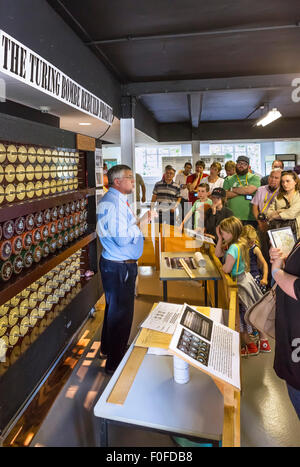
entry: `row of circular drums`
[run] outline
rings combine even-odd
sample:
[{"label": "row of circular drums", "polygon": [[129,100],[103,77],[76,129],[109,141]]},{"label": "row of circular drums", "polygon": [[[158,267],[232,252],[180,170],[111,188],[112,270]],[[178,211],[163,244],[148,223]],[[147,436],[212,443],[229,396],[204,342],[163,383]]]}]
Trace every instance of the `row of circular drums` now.
[{"label": "row of circular drums", "polygon": [[45,179],[65,179],[74,178],[78,176],[78,165],[56,166],[55,164],[49,165],[43,165],[38,164],[34,166],[30,164],[26,166],[22,164],[15,166],[12,163],[7,165],[0,165],[0,183],[5,182],[11,183],[15,181],[22,182],[26,179],[29,181]]},{"label": "row of circular drums", "polygon": [[68,303],[67,296],[74,288],[80,286],[81,277],[80,268],[80,260],[81,250],[80,250],[25,289],[19,294],[6,303],[0,306],[0,361],[5,362],[7,351],[12,349],[26,334],[31,334],[31,338],[28,341],[27,346],[35,340],[38,336],[53,320]]},{"label": "row of circular drums", "polygon": [[69,180],[54,180],[50,181],[48,180],[35,182],[13,184],[11,183],[5,187],[0,184],[0,204],[5,203],[3,202],[11,203],[24,200],[25,199],[39,198],[43,196],[46,196],[69,191],[77,190],[79,185],[78,177],[74,178],[70,178]]},{"label": "row of circular drums", "polygon": [[79,164],[79,152],[63,151],[56,150],[37,148],[31,147],[27,148],[24,146],[17,147],[13,145],[5,146],[4,144],[0,144],[0,164],[7,162],[14,164],[14,163],[18,162],[23,164],[27,162],[43,164],[44,163],[49,164],[51,163],[63,165],[64,164]]}]

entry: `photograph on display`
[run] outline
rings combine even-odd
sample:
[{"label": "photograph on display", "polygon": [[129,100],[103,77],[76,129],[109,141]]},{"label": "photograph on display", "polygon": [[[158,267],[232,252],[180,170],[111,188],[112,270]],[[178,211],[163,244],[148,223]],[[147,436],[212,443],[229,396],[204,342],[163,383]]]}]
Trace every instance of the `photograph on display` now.
[{"label": "photograph on display", "polygon": [[210,348],[210,344],[198,337],[193,335],[192,333],[184,329],[183,329],[177,345],[178,349],[182,351],[182,352],[206,366],[208,366],[209,354]]},{"label": "photograph on display", "polygon": [[287,256],[295,245],[295,239],[294,235],[290,226],[289,226],[281,228],[269,230],[268,233],[272,246],[281,250],[284,254],[284,256]]},{"label": "photograph on display", "polygon": [[213,321],[208,318],[204,315],[200,314],[197,310],[187,305],[186,306],[183,315],[181,319],[180,324],[185,327],[208,340],[210,340],[213,326]]},{"label": "photograph on display", "polygon": [[102,149],[97,148],[95,151],[95,168],[103,168],[103,160]]},{"label": "photograph on display", "polygon": [[220,380],[232,385],[236,388],[240,390],[241,385],[240,380],[240,340],[239,333],[208,317],[189,305],[185,304],[181,315],[179,319],[169,347],[170,352],[183,359],[196,368]]},{"label": "photograph on display", "polygon": [[197,269],[197,267],[194,263],[193,257],[177,257],[173,258],[169,257],[165,257],[166,264],[168,268],[174,269],[178,269],[180,270],[184,268],[180,262],[180,259],[186,260],[185,261],[190,269]]},{"label": "photograph on display", "polygon": [[100,171],[95,173],[96,183],[96,187],[103,186],[103,172],[102,170]]}]

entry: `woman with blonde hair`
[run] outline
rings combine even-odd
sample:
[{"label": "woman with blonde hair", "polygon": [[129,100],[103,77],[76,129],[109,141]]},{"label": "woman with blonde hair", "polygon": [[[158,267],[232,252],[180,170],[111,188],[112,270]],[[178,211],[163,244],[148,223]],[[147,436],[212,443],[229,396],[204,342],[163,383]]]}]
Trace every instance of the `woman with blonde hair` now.
[{"label": "woman with blonde hair", "polygon": [[260,244],[257,232],[252,225],[244,225],[242,235],[246,240],[248,245],[250,261],[250,272],[263,294],[265,294],[267,290],[268,280],[268,265],[266,261],[263,256],[262,252],[260,248]]},{"label": "woman with blonde hair", "polygon": [[249,254],[249,249],[247,240],[243,235],[243,223],[237,218],[233,216],[222,220],[216,230],[218,239],[215,251],[216,256],[220,258],[224,258],[223,271],[228,274],[232,275],[233,279],[237,281],[239,303],[240,323],[240,332],[243,343],[243,347],[241,351],[241,356],[256,355],[260,352],[270,352],[271,350],[266,335],[260,333],[259,337],[260,341],[259,347],[251,340],[250,336],[253,332],[253,328],[245,322],[244,316],[247,309],[262,298],[262,293],[249,271],[250,267]]},{"label": "woman with blonde hair", "polygon": [[269,223],[269,228],[272,229],[278,228],[290,225],[296,238],[300,238],[300,180],[295,171],[290,170],[288,171],[282,171],[281,175],[280,186],[278,194],[274,201],[267,211],[266,216]]},{"label": "woman with blonde hair", "polygon": [[213,162],[210,167],[210,174],[207,179],[210,189],[210,193],[212,193],[213,189],[216,188],[221,188],[223,187],[224,179],[219,176],[220,172],[221,172],[222,168],[221,164],[218,162]]}]

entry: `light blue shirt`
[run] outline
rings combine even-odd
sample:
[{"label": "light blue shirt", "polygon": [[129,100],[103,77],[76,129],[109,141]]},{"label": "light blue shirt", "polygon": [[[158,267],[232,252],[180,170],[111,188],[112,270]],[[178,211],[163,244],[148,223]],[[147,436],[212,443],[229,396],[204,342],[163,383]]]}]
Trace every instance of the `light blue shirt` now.
[{"label": "light blue shirt", "polygon": [[143,234],[136,224],[136,219],[131,209],[127,204],[127,197],[115,189],[111,187],[107,193],[103,197],[97,207],[97,233],[103,247],[102,256],[106,259],[114,261],[122,261],[130,259],[139,259],[143,252],[144,240]]}]

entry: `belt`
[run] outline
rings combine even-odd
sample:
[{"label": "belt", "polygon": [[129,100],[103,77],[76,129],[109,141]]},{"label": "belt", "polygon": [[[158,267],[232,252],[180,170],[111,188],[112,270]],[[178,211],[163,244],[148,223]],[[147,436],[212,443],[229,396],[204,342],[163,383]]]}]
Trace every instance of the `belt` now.
[{"label": "belt", "polygon": [[104,260],[109,261],[116,263],[124,264],[124,263],[126,264],[137,263],[137,260],[131,259],[121,261],[109,260],[105,258],[102,259],[106,259]]}]

